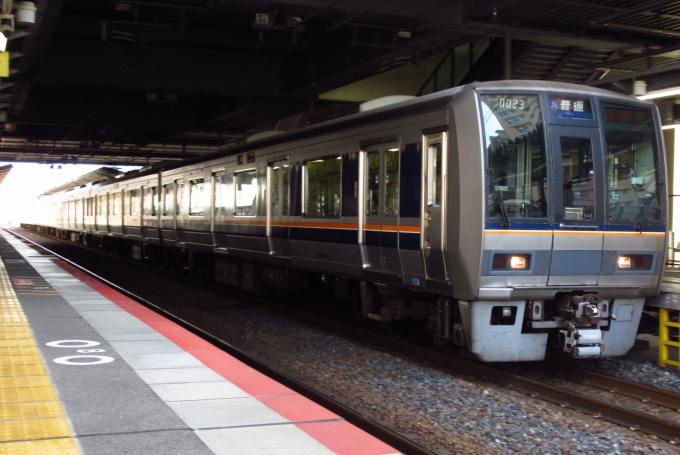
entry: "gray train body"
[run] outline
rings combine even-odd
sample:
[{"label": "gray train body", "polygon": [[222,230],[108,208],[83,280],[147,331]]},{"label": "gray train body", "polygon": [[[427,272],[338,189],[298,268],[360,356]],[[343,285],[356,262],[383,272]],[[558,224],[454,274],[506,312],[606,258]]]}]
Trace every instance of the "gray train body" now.
[{"label": "gray train body", "polygon": [[530,81],[508,81],[472,84],[249,143],[200,159],[135,173],[124,178],[41,198],[43,218],[31,223],[33,228],[106,249],[126,249],[133,258],[161,263],[178,262],[197,273],[252,292],[270,289],[287,292],[302,289],[316,273],[335,284],[336,296],[354,300],[360,316],[395,327],[412,320],[427,321],[435,341],[463,346],[483,361],[542,360],[550,349],[575,358],[624,355],[633,345],[645,298],[658,293],[666,248],[667,194],[665,157],[658,113],[653,104],[597,89],[567,84]]}]

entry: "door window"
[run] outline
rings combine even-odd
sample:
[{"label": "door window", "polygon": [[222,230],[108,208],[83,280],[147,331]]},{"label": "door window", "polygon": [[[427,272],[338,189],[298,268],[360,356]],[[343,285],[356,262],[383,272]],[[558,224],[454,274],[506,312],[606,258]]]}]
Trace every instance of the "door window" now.
[{"label": "door window", "polygon": [[385,153],[385,216],[394,217],[398,215],[399,199],[399,148],[388,148]]},{"label": "door window", "polygon": [[207,192],[205,188],[205,181],[205,178],[195,179],[190,180],[189,209],[189,216],[203,216],[205,212],[206,200],[205,201]]},{"label": "door window", "polygon": [[366,215],[371,216],[375,216],[380,214],[379,210],[380,200],[380,151],[374,151],[367,152],[366,165],[367,169],[366,174]]},{"label": "door window", "polygon": [[563,190],[562,195],[564,220],[593,220],[595,216],[595,208],[596,194],[592,144],[590,138],[580,138],[561,136],[560,143],[562,162]]},{"label": "door window", "polygon": [[257,213],[257,173],[255,169],[247,171],[236,173],[234,177],[236,189],[235,212],[235,216],[255,216]]}]

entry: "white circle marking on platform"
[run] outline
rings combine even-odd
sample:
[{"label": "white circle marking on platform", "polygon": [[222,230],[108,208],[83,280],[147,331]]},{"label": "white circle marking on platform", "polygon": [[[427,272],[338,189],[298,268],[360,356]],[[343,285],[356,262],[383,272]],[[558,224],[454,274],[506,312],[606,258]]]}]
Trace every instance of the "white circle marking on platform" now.
[{"label": "white circle marking on platform", "polygon": [[[51,347],[68,348],[80,348],[91,347],[100,345],[100,342],[84,340],[60,340],[58,341],[54,341],[46,343],[46,345]],[[79,343],[76,345],[68,345],[64,343]]]},{"label": "white circle marking on platform", "polygon": [[[96,365],[109,363],[114,361],[115,359],[111,357],[106,356],[86,355],[81,355],[77,356],[70,356],[62,357],[54,359],[55,363],[66,365],[77,365],[79,366],[84,365],[88,366],[92,365]],[[77,362],[71,361],[74,359],[95,359],[94,361],[84,362]]]}]

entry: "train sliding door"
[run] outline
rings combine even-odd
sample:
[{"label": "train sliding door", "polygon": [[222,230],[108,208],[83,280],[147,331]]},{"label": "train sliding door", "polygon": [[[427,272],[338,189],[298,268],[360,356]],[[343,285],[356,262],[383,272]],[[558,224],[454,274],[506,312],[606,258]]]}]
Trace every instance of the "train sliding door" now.
[{"label": "train sliding door", "polygon": [[289,214],[290,174],[290,166],[288,160],[284,161],[277,161],[269,164],[267,172],[268,203],[267,206],[267,236],[269,244],[270,252],[273,256],[282,257],[290,257],[291,253],[289,239]]},{"label": "train sliding door", "polygon": [[422,230],[423,234],[423,252],[425,261],[427,278],[439,281],[446,281],[448,277],[444,253],[445,247],[444,239],[446,206],[445,193],[447,148],[448,140],[446,132],[424,135],[425,165],[425,195],[426,199]]},{"label": "train sliding door", "polygon": [[603,173],[601,144],[597,128],[582,128],[566,126],[551,126],[551,146],[553,154],[555,174],[554,178],[555,216],[553,251],[549,274],[548,285],[597,285],[603,256],[604,218],[604,190],[601,177]]},{"label": "train sliding door", "polygon": [[364,208],[361,239],[365,265],[367,270],[399,274],[401,270],[398,249],[399,164],[400,159],[398,142],[381,143],[365,146],[363,178],[363,193]]}]

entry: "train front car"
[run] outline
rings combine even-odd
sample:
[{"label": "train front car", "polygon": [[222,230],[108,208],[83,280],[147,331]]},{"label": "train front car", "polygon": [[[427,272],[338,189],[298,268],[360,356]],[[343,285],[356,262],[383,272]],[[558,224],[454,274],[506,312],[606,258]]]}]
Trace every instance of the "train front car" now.
[{"label": "train front car", "polygon": [[[452,135],[449,173],[452,177],[449,198],[465,201],[450,211],[448,237],[451,241],[448,250],[455,301],[439,301],[437,336],[466,346],[483,361],[518,361],[543,359],[549,350],[578,358],[624,355],[633,345],[646,296],[657,294],[665,259],[667,198],[665,157],[657,108],[653,104],[592,88],[553,83],[511,81],[500,83],[479,83],[453,99],[450,108],[457,135]],[[478,138],[470,134],[474,128],[471,112],[477,112]],[[481,194],[473,188],[485,187]]]}]

